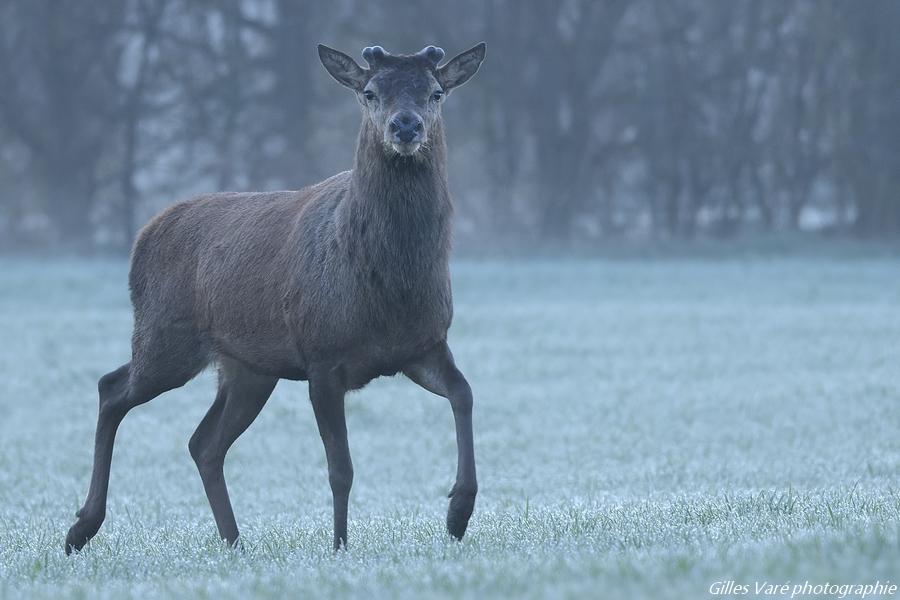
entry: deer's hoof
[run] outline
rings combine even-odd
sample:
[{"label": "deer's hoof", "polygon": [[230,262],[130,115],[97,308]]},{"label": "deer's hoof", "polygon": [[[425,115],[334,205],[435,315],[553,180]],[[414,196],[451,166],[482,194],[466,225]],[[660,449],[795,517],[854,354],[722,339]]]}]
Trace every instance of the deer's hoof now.
[{"label": "deer's hoof", "polygon": [[475,500],[477,489],[465,489],[458,485],[450,492],[450,503],[447,516],[447,527],[449,534],[458,540],[461,540],[466,531],[468,523],[474,509]]},{"label": "deer's hoof", "polygon": [[234,552],[242,553],[246,551],[243,539],[240,535],[232,540],[225,539],[223,540]]},{"label": "deer's hoof", "polygon": [[67,534],[64,548],[66,555],[70,555],[73,551],[77,552],[81,550],[87,543],[97,532],[102,522],[102,519],[96,520],[90,520],[83,517],[79,517],[78,521],[70,528]]}]

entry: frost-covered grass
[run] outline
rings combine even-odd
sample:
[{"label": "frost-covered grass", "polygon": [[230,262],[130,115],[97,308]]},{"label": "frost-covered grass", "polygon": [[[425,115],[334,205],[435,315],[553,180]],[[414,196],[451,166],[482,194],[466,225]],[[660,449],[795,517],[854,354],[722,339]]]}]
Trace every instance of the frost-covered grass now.
[{"label": "frost-covered grass", "polygon": [[376,382],[348,400],[348,424],[356,474],[351,500],[351,551],[335,556],[330,551],[331,508],[324,458],[304,384],[281,382],[262,415],[232,450],[225,469],[246,549],[233,552],[217,543],[212,517],[185,443],[215,394],[211,373],[132,412],[119,429],[107,522],[87,551],[69,559],[62,553],[63,537],[88,489],[98,377],[128,360],[130,319],[124,263],[0,260],[0,597],[42,596],[100,598],[194,596],[215,598],[341,596],[388,598],[527,596],[705,598],[710,584],[718,580],[865,583],[900,578],[900,261],[894,258],[769,259],[455,263],[456,316],[450,342],[476,393],[476,444],[481,492],[468,535],[460,545],[446,538],[443,521],[456,464],[452,417],[447,404],[400,378]]}]

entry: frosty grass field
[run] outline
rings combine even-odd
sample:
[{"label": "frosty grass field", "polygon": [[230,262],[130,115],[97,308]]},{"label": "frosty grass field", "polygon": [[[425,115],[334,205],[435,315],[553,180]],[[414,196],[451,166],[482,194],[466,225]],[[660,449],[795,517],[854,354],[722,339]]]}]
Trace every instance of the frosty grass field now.
[{"label": "frosty grass field", "polygon": [[476,394],[475,422],[480,494],[468,535],[459,545],[445,535],[446,494],[455,474],[455,444],[450,407],[402,378],[378,381],[348,399],[348,424],[356,475],[351,501],[350,552],[332,555],[330,497],[323,452],[303,383],[281,382],[263,413],[230,453],[225,469],[246,549],[236,553],[219,545],[202,486],[185,444],[214,397],[212,372],[130,413],[120,430],[113,469],[107,523],[87,551],[73,559],[63,556],[63,537],[87,490],[100,375],[128,360],[131,319],[124,261],[0,260],[0,596],[113,598],[187,596],[215,598],[345,596],[384,598],[538,596],[708,598],[714,581],[848,583],[900,582],[900,261],[892,258],[863,258],[761,258],[453,263],[456,315],[450,343]]}]

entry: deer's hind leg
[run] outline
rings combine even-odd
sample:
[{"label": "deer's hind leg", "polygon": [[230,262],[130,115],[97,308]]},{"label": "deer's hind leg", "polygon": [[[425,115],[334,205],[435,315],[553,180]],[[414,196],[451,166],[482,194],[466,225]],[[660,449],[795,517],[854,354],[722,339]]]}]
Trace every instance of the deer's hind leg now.
[{"label": "deer's hind leg", "polygon": [[221,538],[232,545],[236,543],[239,533],[224,478],[224,459],[230,447],[255,419],[267,401],[277,382],[277,378],[257,374],[240,363],[223,357],[219,362],[219,387],[215,401],[193,434],[189,443],[189,450],[198,468]]},{"label": "deer's hind leg", "polygon": [[121,421],[132,408],[145,403],[165,392],[183,385],[201,371],[208,361],[208,355],[199,339],[193,332],[180,327],[170,327],[151,332],[136,333],[133,340],[132,361],[105,375],[98,381],[99,411],[96,430],[92,477],[88,494],[83,507],[76,513],[77,521],[69,530],[65,542],[66,554],[80,550],[97,533],[105,518],[110,470],[116,433]]}]

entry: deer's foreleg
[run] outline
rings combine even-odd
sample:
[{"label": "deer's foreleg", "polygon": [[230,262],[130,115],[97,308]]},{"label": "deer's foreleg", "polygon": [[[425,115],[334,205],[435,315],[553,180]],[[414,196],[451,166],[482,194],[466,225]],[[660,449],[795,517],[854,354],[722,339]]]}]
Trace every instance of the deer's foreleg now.
[{"label": "deer's foreleg", "polygon": [[330,484],[333,496],[334,524],[334,535],[333,542],[335,551],[347,546],[347,527],[348,501],[353,479],[353,469],[348,442],[345,418],[344,397],[345,391],[339,377],[329,368],[311,370],[309,380],[309,392],[319,431],[325,448]]},{"label": "deer's foreleg", "polygon": [[462,539],[474,508],[477,487],[472,424],[473,397],[470,386],[463,375],[456,366],[449,348],[446,343],[441,343],[424,356],[404,369],[404,373],[412,380],[424,388],[449,400],[454,415],[458,452],[456,481],[449,495],[451,499],[447,517],[447,527],[450,534],[457,539]]}]

